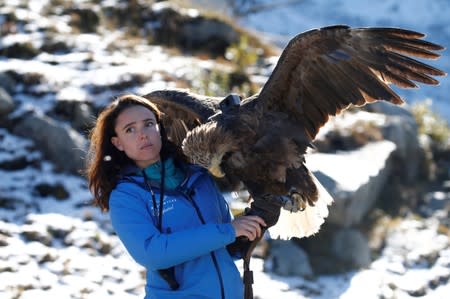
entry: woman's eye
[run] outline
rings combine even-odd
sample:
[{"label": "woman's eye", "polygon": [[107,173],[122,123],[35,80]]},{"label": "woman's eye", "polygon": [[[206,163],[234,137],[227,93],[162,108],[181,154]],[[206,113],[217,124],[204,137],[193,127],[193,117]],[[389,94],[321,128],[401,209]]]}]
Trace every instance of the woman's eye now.
[{"label": "woman's eye", "polygon": [[126,133],[130,133],[134,132],[134,128],[132,127],[130,127],[125,130]]},{"label": "woman's eye", "polygon": [[152,127],[156,124],[152,121],[150,121],[146,123],[146,126],[148,127]]}]

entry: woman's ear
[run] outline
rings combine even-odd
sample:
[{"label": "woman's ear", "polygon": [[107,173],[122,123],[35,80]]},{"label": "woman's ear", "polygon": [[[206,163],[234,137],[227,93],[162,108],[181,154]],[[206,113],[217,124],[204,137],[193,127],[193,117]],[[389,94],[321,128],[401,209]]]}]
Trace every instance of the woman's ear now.
[{"label": "woman's ear", "polygon": [[117,138],[119,137],[113,136],[115,137],[111,137],[111,142],[119,151],[123,151],[123,146],[121,144],[119,139]]}]

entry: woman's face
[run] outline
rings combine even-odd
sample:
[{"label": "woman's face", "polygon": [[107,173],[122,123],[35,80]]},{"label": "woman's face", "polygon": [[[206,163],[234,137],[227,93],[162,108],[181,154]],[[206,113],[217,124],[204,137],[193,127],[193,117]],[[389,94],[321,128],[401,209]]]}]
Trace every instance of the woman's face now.
[{"label": "woman's face", "polygon": [[121,151],[124,151],[127,156],[135,162],[138,167],[144,168],[160,160],[160,152],[162,145],[159,127],[157,123],[155,115],[152,111],[141,105],[137,105],[124,109],[119,115],[116,120],[115,129],[116,136],[112,137],[111,141],[116,148]]}]

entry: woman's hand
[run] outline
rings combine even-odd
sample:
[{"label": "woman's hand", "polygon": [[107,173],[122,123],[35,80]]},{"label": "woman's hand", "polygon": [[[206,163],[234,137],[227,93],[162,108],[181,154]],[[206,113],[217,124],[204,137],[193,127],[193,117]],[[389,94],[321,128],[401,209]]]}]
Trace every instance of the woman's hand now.
[{"label": "woman's hand", "polygon": [[266,223],[264,221],[261,217],[253,215],[246,216],[240,216],[234,219],[231,223],[236,233],[236,237],[242,236],[247,237],[251,241],[261,236],[261,226],[265,227]]}]

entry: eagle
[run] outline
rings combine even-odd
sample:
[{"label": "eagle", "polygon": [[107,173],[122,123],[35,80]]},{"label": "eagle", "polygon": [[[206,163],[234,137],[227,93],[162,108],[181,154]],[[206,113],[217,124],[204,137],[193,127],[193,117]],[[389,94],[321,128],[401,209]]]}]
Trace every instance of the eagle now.
[{"label": "eagle", "polygon": [[277,224],[269,229],[272,236],[285,239],[306,237],[317,232],[328,214],[328,207],[332,202],[332,198],[305,165],[305,156],[322,126],[333,116],[352,106],[360,106],[377,101],[385,101],[398,105],[404,103],[403,99],[391,89],[390,85],[406,88],[417,88],[416,82],[432,85],[440,84],[433,76],[446,76],[445,72],[416,59],[437,59],[443,46],[424,40],[425,34],[400,28],[382,28],[376,27],[354,28],[344,25],[337,25],[305,31],[292,38],[282,52],[274,69],[267,81],[258,93],[243,99],[235,95],[223,98],[203,96],[180,90],[158,90],[144,96],[157,104],[166,115],[163,119],[169,138],[182,147],[184,153],[191,161],[208,169],[214,176],[227,182],[230,189],[245,188],[253,198],[263,198],[268,194],[288,198],[288,209],[283,209]]}]

